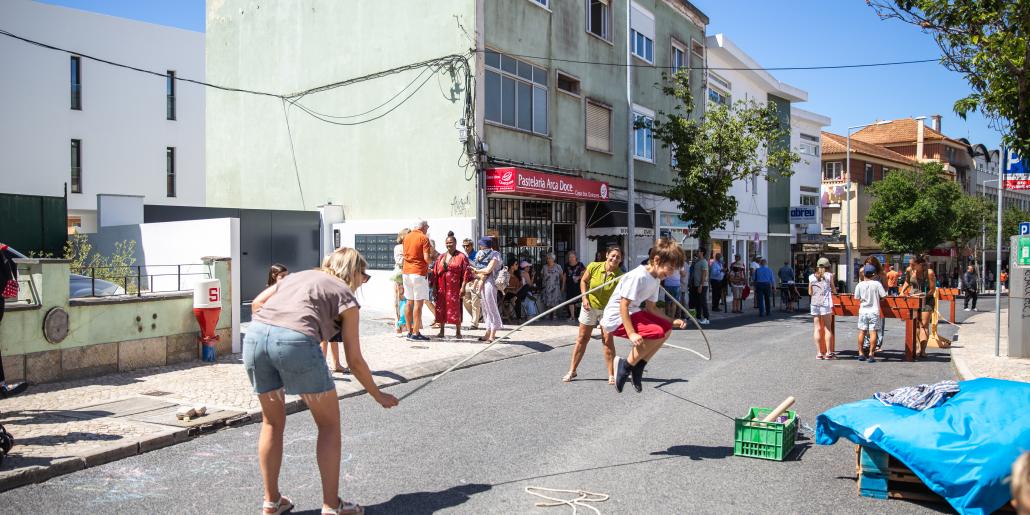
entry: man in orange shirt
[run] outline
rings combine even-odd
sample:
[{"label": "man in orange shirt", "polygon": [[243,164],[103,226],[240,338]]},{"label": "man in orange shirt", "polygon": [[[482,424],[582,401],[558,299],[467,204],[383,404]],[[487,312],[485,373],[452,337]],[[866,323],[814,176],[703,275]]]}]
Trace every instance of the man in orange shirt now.
[{"label": "man in orange shirt", "polygon": [[407,300],[406,307],[406,323],[408,330],[407,339],[413,341],[429,341],[429,338],[420,334],[422,321],[421,317],[422,309],[425,301],[429,300],[429,287],[428,278],[431,249],[430,241],[427,236],[428,224],[425,220],[419,220],[414,225],[411,232],[403,239],[403,262],[402,267],[404,294]]},{"label": "man in orange shirt", "polygon": [[888,295],[898,295],[899,291],[898,286],[898,281],[899,273],[889,264],[886,265],[887,272],[886,276],[887,280],[887,287]]}]

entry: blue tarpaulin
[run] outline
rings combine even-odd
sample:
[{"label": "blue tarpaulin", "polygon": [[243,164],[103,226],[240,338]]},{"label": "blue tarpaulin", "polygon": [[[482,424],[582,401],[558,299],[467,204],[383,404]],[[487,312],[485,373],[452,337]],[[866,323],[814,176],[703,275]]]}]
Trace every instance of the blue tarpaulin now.
[{"label": "blue tarpaulin", "polygon": [[886,406],[872,398],[835,407],[819,415],[816,421],[816,443],[831,446],[840,438],[887,452],[911,469],[927,486],[947,500],[961,514],[989,514],[1005,504],[1011,497],[1008,481],[1013,463],[1021,453],[1030,450],[1030,383],[983,378],[959,383],[960,391],[940,407],[922,411],[896,406]]}]

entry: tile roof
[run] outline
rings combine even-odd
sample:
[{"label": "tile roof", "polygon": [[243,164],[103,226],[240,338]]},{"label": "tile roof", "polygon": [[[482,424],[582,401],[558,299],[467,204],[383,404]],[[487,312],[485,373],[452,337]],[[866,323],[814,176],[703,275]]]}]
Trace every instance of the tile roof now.
[{"label": "tile roof", "polygon": [[853,134],[851,139],[858,139],[866,142],[880,145],[902,143],[913,143],[917,141],[917,124],[924,124],[924,141],[946,140],[953,143],[962,144],[927,126],[920,120],[909,118],[903,118],[876,125],[871,125]]},{"label": "tile roof", "polygon": [[[907,165],[917,165],[916,161],[882,146],[855,139],[852,134],[851,145],[852,154],[857,154],[865,155]],[[824,131],[821,133],[822,137],[822,151],[823,155],[830,154],[846,154],[847,146],[846,137]]]}]

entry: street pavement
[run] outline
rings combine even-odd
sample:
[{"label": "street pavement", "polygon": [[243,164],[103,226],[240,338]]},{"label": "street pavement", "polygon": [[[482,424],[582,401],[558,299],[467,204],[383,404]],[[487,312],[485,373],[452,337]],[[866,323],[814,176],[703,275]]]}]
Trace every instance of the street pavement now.
[{"label": "street pavement", "polygon": [[[705,362],[693,354],[669,348],[660,351],[647,369],[643,394],[628,388],[620,394],[607,384],[598,341],[592,341],[575,382],[561,383],[572,347],[541,346],[538,352],[456,371],[420,391],[391,410],[383,410],[365,394],[342,399],[343,447],[342,496],[368,506],[367,513],[561,513],[569,508],[535,508],[536,499],[523,491],[526,486],[584,490],[611,495],[608,501],[595,505],[604,513],[747,513],[774,511],[793,513],[927,513],[944,507],[859,497],[856,492],[854,446],[844,441],[826,448],[803,436],[786,462],[733,457],[733,417],[745,414],[750,406],[773,407],[790,394],[798,399],[795,409],[806,425],[828,408],[897,387],[955,378],[947,350],[930,349],[930,359],[909,363],[902,361],[901,324],[889,320],[884,361],[870,364],[855,360],[855,319],[838,320],[838,361],[817,361],[811,338],[812,322],[806,314],[758,319],[751,309],[745,317],[717,318],[705,329],[712,342],[713,361]],[[206,513],[258,511],[262,490],[256,455],[257,425],[246,425],[2,493],[0,504],[11,513],[88,511]],[[315,430],[309,414],[302,412],[288,417],[281,490],[298,503],[297,513],[316,513],[321,499],[314,459]],[[704,352],[704,345],[695,330],[677,331],[670,342]],[[414,381],[387,388],[398,397],[421,383]],[[629,346],[619,343],[619,355],[625,355]]]}]

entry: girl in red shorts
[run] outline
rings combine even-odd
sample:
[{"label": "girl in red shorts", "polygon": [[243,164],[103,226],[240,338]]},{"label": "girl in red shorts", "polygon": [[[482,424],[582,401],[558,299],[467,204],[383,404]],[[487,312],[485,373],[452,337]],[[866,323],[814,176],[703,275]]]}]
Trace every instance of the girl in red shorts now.
[{"label": "girl in red shorts", "polygon": [[625,275],[606,305],[601,322],[604,329],[615,336],[629,339],[634,346],[626,359],[615,356],[616,378],[615,385],[618,392],[622,391],[626,381],[631,378],[635,391],[642,392],[642,373],[646,365],[669,337],[673,327],[683,328],[687,325],[680,319],[671,320],[656,305],[659,295],[661,281],[679,271],[685,263],[685,253],[679,245],[670,239],[664,238],[658,240],[648,261]]}]

